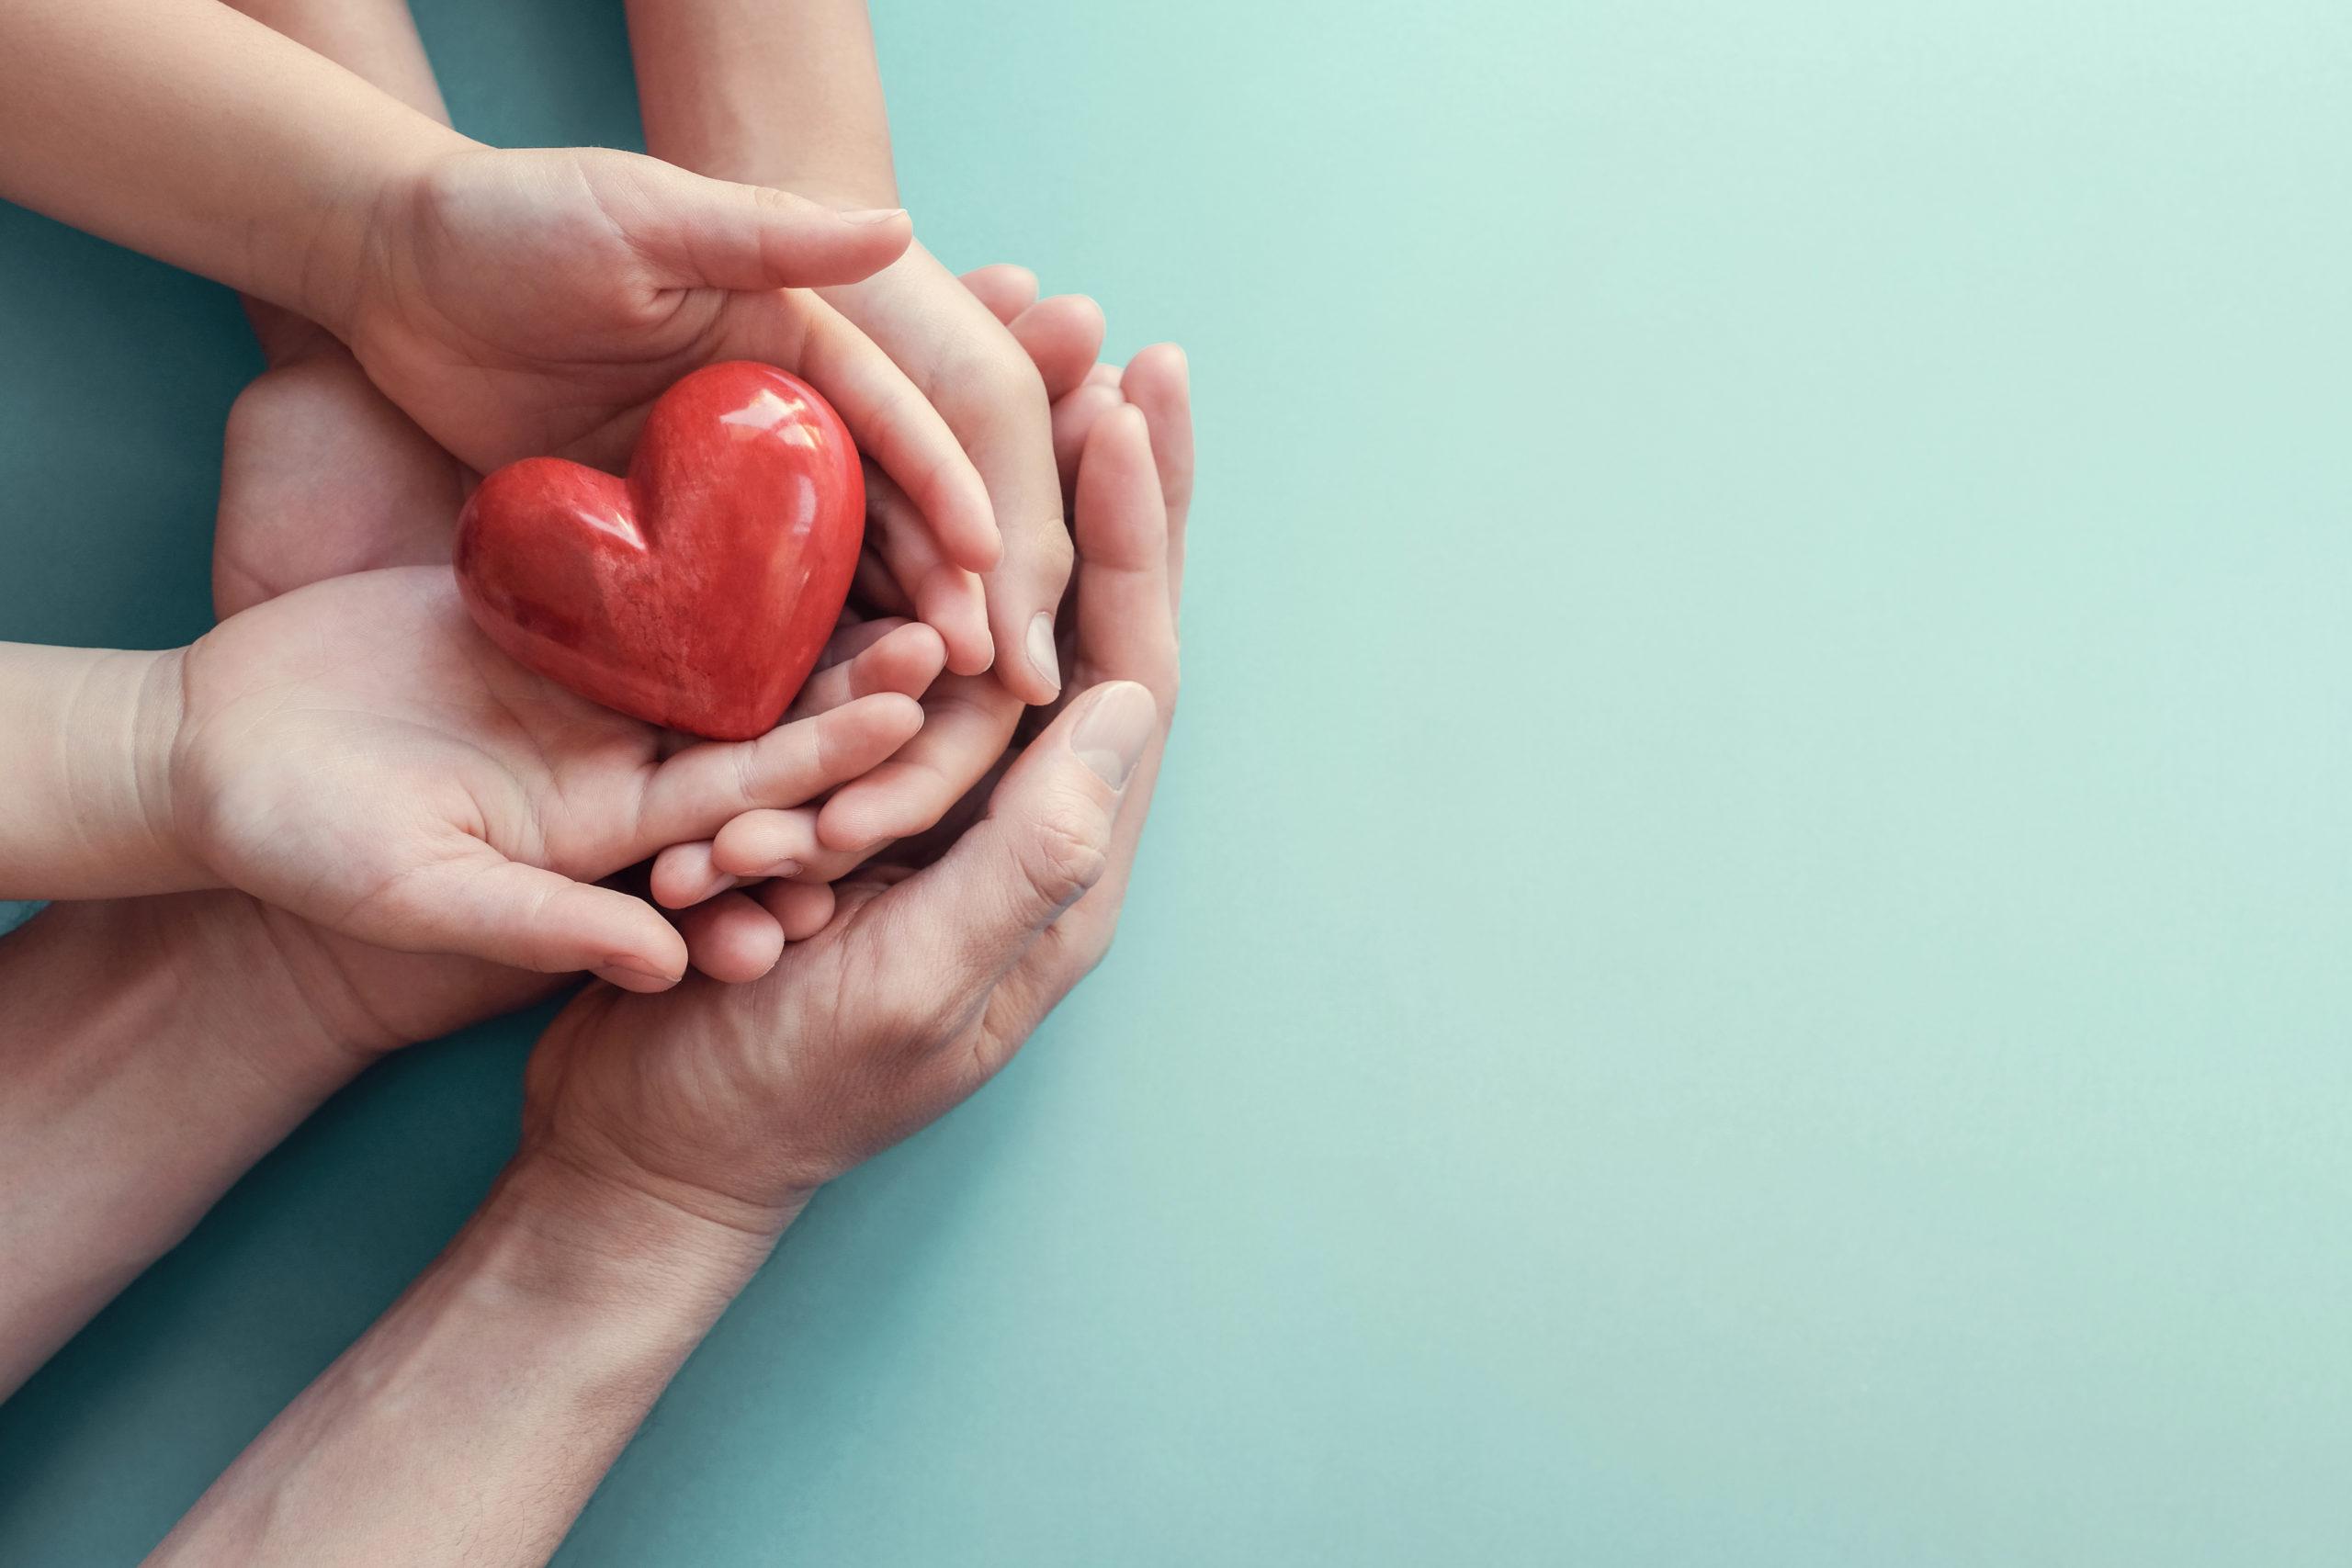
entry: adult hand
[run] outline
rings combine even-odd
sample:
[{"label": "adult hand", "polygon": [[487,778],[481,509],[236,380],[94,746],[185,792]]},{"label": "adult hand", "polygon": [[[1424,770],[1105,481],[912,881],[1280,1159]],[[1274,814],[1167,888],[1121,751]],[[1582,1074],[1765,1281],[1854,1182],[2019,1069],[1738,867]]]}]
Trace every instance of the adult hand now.
[{"label": "adult hand", "polygon": [[820,1184],[944,1112],[1001,1067],[1051,1007],[1100,959],[1112,939],[1178,690],[1176,615],[1182,525],[1166,500],[1190,493],[1190,435],[1181,356],[1170,349],[1138,368],[1149,400],[1102,414],[1089,435],[1077,476],[1074,671],[1091,683],[1016,758],[987,796],[986,816],[924,866],[872,866],[833,888],[779,882],[761,890],[788,921],[827,916],[763,981],[728,988],[694,981],[661,998],[593,987],[560,1015],[534,1055],[527,1076],[524,1163],[576,1172],[741,1230],[772,1235]]},{"label": "adult hand", "polygon": [[272,366],[240,393],[227,420],[212,566],[214,609],[224,618],[296,588],[336,576],[395,566],[446,565],[450,559],[457,515],[477,476],[441,447],[372,385],[346,348],[321,328],[267,306],[251,311]]}]

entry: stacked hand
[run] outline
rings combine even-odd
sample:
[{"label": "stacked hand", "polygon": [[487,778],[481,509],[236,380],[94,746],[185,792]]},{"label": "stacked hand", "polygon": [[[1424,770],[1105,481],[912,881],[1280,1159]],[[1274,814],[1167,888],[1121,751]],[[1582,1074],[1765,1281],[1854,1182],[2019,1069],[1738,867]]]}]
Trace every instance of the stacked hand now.
[{"label": "stacked hand", "polygon": [[1075,472],[1076,577],[1070,666],[1080,691],[1032,742],[1001,757],[1002,774],[976,795],[979,820],[944,846],[914,845],[830,888],[775,884],[800,919],[830,914],[762,980],[731,988],[695,979],[661,998],[593,987],[556,1021],[530,1064],[525,1155],[738,1229],[772,1235],[817,1186],[952,1107],[1001,1067],[1050,1009],[1102,958],[1114,930],[1178,692],[1176,621],[1192,453],[1182,356],[1161,348],[1141,355],[1124,378],[1131,405],[1104,411],[1087,431]]},{"label": "stacked hand", "polygon": [[[895,486],[875,475],[876,516],[860,596],[867,617],[845,626],[827,663],[857,652],[858,696],[872,691],[922,692],[924,725],[888,761],[834,790],[823,806],[743,812],[715,845],[706,839],[667,849],[654,863],[650,891],[675,914],[695,967],[729,980],[752,979],[771,966],[786,939],[805,935],[815,905],[779,887],[726,891],[773,874],[824,883],[847,873],[880,846],[932,828],[1001,759],[1023,705],[992,673],[947,674],[921,688],[922,639],[903,632],[909,541],[927,541],[928,531]],[[241,396],[230,420],[215,549],[216,597],[224,615],[322,577],[387,566],[446,561],[456,507],[473,476],[385,397],[334,338],[273,321],[276,365]],[[368,1036],[384,1043],[423,1037],[526,998],[545,987],[531,976],[461,960],[412,958],[354,942],[272,908],[264,916],[331,1011],[369,1020]],[[1080,296],[1037,300],[1035,279],[1023,269],[1000,266],[975,272],[959,285],[1035,356],[1033,375],[1057,392],[1051,412],[1057,510],[1091,423],[1123,400],[1116,372],[1094,363],[1102,337],[1102,313]],[[1128,395],[1149,409],[1189,474],[1189,423],[1166,400],[1182,386],[1153,350],[1128,374]],[[974,581],[971,612],[926,615],[953,649],[987,637]]]},{"label": "stacked hand", "polygon": [[[1005,266],[956,279],[912,242],[897,197],[864,22],[852,6],[632,6],[649,137],[673,163],[601,150],[494,152],[450,132],[404,14],[292,0],[76,0],[0,11],[0,193],[247,294],[274,367],[240,399],[228,430],[214,570],[220,626],[187,649],[160,655],[21,648],[0,653],[2,892],[68,897],[0,951],[16,1029],[1,1032],[0,1191],[0,1389],[12,1386],[373,1054],[516,1004],[575,969],[596,974],[534,1053],[518,1161],[447,1253],[209,1493],[156,1561],[541,1561],[649,1402],[811,1190],[972,1092],[1103,953],[1117,918],[1176,697],[1176,605],[1193,458],[1182,356],[1148,349],[1123,371],[1101,364],[1102,313]],[[866,457],[871,514],[854,605],[791,713],[752,741],[692,744],[576,698],[503,657],[463,614],[447,563],[453,516],[483,471],[546,453],[619,469],[653,401],[690,371],[729,358],[793,369],[834,403]],[[774,187],[867,193],[835,209]]]}]

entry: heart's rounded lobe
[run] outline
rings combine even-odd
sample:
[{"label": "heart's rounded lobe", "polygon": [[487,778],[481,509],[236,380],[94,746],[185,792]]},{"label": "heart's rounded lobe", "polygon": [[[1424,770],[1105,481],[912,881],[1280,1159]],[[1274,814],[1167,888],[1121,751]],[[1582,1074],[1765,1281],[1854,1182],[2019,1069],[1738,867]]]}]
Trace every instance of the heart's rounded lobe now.
[{"label": "heart's rounded lobe", "polygon": [[774,728],[814,666],[843,606],[861,547],[865,498],[857,454],[841,417],[809,385],[774,367],[733,361],[699,369],[673,385],[651,408],[625,479],[559,458],[529,458],[500,468],[484,479],[460,515],[455,558],[461,592],[476,621],[495,644],[524,665],[594,701],[650,722],[718,739],[750,739]]}]

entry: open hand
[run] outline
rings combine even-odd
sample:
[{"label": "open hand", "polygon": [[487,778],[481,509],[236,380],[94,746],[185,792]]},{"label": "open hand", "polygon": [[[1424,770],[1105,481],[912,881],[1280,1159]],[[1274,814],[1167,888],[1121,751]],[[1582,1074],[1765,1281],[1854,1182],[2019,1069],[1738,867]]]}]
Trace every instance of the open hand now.
[{"label": "open hand", "polygon": [[602,149],[536,151],[467,150],[440,156],[418,180],[388,193],[368,226],[356,285],[339,331],[373,382],[440,445],[478,471],[525,457],[555,454],[618,471],[651,401],[690,371],[718,360],[756,359],[791,370],[816,385],[842,413],[861,448],[921,509],[944,558],[969,570],[994,566],[1000,545],[986,488],[945,422],[888,355],[803,286],[864,278],[905,251],[911,232],[902,211],[842,214],[781,191],[706,179],[650,158]]},{"label": "open hand", "polygon": [[708,833],[742,809],[806,800],[874,766],[921,727],[917,695],[939,668],[936,634],[909,624],[862,656],[888,678],[875,682],[854,664],[810,686],[786,724],[756,740],[667,751],[662,733],[570,694],[499,654],[467,618],[447,569],[406,568],[334,579],[279,597],[225,621],[181,656],[180,707],[169,761],[170,814],[187,852],[224,882],[351,936],[401,951],[464,953],[547,973],[589,968],[633,988],[661,988],[675,982],[687,962],[684,939],[650,905],[574,879],[607,876],[675,841]]}]

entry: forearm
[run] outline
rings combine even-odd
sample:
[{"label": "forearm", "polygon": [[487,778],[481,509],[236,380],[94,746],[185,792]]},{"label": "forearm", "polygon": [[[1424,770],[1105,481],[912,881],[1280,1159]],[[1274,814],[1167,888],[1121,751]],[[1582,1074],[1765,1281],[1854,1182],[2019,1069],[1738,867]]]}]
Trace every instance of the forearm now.
[{"label": "forearm", "polygon": [[450,118],[406,0],[228,0],[232,8],[344,68],[407,106],[446,125]]},{"label": "forearm", "polygon": [[9,738],[0,767],[0,897],[25,898],[89,897],[187,890],[209,885],[206,872],[179,847],[170,802],[169,753],[178,715],[178,654],[0,645],[0,734]]},{"label": "forearm", "polygon": [[649,152],[673,164],[718,177],[782,186],[825,199],[856,205],[898,205],[886,109],[864,0],[630,0],[628,18]]},{"label": "forearm", "polygon": [[286,969],[271,961],[258,906],[234,894],[55,905],[0,942],[0,1398],[14,1389],[123,1286],[177,1241],[243,1171],[360,1068],[365,1055],[328,1039]]},{"label": "forearm", "polygon": [[672,1376],[766,1255],[775,1238],[734,1231],[550,1160],[526,1155],[510,1167],[469,1224],[375,1325],[289,1406],[218,1480],[149,1561],[163,1564],[532,1564],[545,1562]]},{"label": "forearm", "polygon": [[[233,8],[347,70],[432,119],[447,125],[450,117],[405,0],[231,0]],[[266,355],[273,367],[333,344],[331,334],[288,311],[249,296],[244,302]]]},{"label": "forearm", "polygon": [[0,10],[0,195],[335,327],[347,313],[377,198],[417,177],[438,154],[472,145],[444,126],[287,38],[210,0],[22,0]]}]

